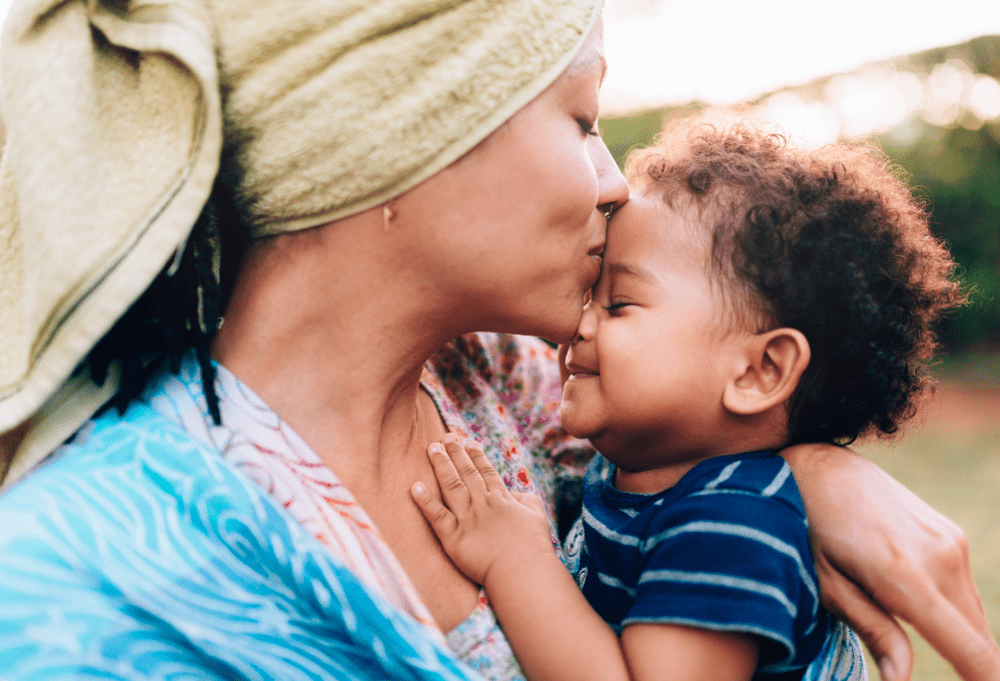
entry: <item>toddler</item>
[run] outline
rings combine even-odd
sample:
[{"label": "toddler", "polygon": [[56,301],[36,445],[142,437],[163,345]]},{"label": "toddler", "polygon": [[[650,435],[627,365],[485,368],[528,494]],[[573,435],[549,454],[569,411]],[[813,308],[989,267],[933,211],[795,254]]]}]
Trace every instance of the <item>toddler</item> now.
[{"label": "toddler", "polygon": [[589,439],[599,452],[586,472],[582,516],[565,542],[575,582],[553,552],[548,521],[536,497],[509,492],[478,446],[450,437],[429,449],[444,503],[418,482],[412,494],[455,564],[484,588],[528,679],[799,679],[818,657],[825,669],[809,668],[810,677],[863,678],[865,673],[854,635],[821,607],[803,506],[789,467],[775,451],[800,442],[852,443],[861,434],[892,434],[911,415],[930,381],[924,367],[934,347],[934,320],[963,300],[948,252],[929,231],[927,214],[870,145],[845,143],[809,151],[787,145],[781,137],[744,124],[717,127],[690,117],[668,129],[655,146],[632,155],[626,169],[634,196],[611,220],[601,277],[583,314],[575,340],[560,352],[564,386],[561,420],[569,434]]}]

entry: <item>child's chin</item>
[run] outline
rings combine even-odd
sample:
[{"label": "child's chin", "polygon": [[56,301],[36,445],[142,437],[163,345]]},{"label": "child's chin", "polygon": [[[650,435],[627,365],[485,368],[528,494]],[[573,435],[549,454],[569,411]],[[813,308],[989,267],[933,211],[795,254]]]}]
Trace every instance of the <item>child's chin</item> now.
[{"label": "child's chin", "polygon": [[575,410],[571,404],[569,404],[564,400],[560,405],[560,423],[564,430],[570,435],[577,438],[587,438],[580,426],[582,425],[575,417]]},{"label": "child's chin", "polygon": [[570,435],[576,438],[583,439],[590,439],[595,433],[593,427],[581,419],[575,417],[575,410],[571,408],[560,407],[560,418],[563,429]]}]

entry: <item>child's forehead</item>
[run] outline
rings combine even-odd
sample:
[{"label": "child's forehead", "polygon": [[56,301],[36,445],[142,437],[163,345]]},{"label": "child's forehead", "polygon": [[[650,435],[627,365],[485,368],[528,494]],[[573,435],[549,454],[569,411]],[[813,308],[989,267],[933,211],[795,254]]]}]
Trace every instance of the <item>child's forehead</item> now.
[{"label": "child's forehead", "polygon": [[614,214],[608,228],[608,252],[605,257],[615,257],[617,253],[644,253],[670,259],[685,258],[700,265],[706,264],[709,257],[711,240],[710,229],[704,216],[692,205],[686,203],[668,205],[654,189],[635,192],[628,202]]},{"label": "child's forehead", "polygon": [[700,211],[694,204],[684,205],[668,204],[655,192],[638,191],[613,217],[609,226],[604,271],[609,281],[625,271],[638,270],[651,274],[646,279],[661,288],[670,289],[679,282],[699,282],[711,292],[712,304],[718,307],[719,330],[723,332],[744,327],[734,315],[726,313],[732,304],[743,300],[742,296],[733,297],[734,279],[725,275],[713,266],[712,247],[712,216],[706,211]]}]

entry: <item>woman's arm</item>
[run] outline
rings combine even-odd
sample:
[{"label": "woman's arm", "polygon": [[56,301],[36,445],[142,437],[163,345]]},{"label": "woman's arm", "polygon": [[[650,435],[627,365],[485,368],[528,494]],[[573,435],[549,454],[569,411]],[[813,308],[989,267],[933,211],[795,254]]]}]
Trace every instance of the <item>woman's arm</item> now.
[{"label": "woman's arm", "polygon": [[412,495],[454,562],[469,578],[482,585],[525,674],[532,681],[563,679],[605,681],[694,680],[746,681],[753,675],[757,660],[756,643],[744,636],[671,625],[643,624],[626,627],[621,644],[612,629],[592,609],[553,550],[548,522],[537,496],[510,492],[477,444],[462,445],[452,435],[443,447],[432,444],[429,453],[442,493],[444,504],[417,482]]},{"label": "woman's arm", "polygon": [[793,469],[809,518],[811,541],[825,607],[842,615],[868,645],[879,664],[883,679],[894,681],[909,678],[912,668],[912,651],[907,636],[894,618],[909,622],[968,681],[1000,680],[1000,649],[991,634],[971,572],[966,538],[961,530],[872,463],[848,449],[827,445],[801,445],[780,452]]}]

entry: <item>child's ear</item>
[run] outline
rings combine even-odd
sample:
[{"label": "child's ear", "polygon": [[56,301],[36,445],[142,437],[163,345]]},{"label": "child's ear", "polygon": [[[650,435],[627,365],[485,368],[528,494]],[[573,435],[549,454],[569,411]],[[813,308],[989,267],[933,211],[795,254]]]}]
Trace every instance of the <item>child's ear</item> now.
[{"label": "child's ear", "polygon": [[808,341],[800,331],[790,328],[779,328],[767,332],[751,336],[745,345],[739,368],[726,386],[723,396],[723,406],[732,413],[747,416],[761,413],[788,400],[794,392],[810,360],[811,352]]}]

